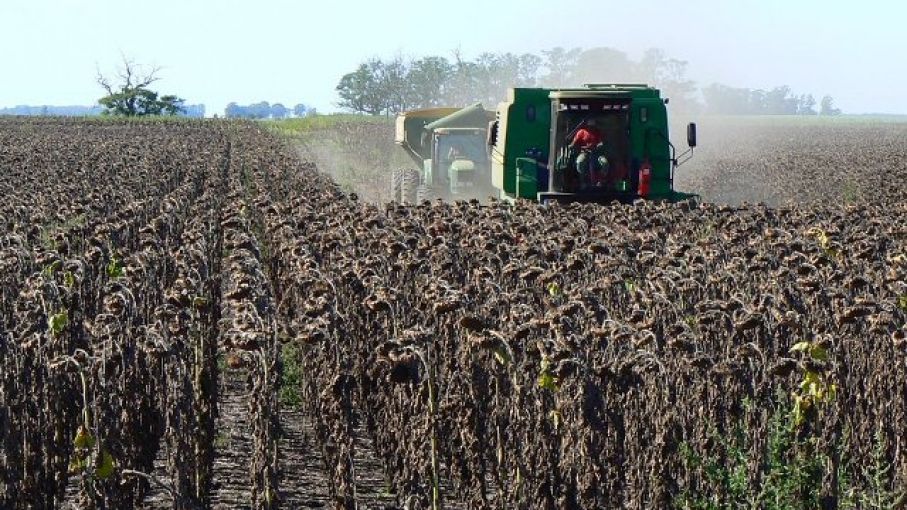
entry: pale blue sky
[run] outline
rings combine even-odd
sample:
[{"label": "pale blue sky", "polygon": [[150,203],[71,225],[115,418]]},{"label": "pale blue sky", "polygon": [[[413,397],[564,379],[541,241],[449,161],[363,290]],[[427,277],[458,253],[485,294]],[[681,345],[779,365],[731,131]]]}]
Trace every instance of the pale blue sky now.
[{"label": "pale blue sky", "polygon": [[[689,76],[703,86],[715,81],[760,89],[788,83],[796,93],[830,94],[847,113],[882,112],[907,114],[907,3],[898,1],[843,2],[803,0],[687,0],[675,2],[583,0],[460,0],[456,2],[401,0],[372,1],[206,0],[0,0],[0,106],[92,104],[102,94],[95,82],[96,64],[104,71],[115,71],[122,52],[138,62],[162,66],[159,91],[179,94],[191,103],[206,103],[209,113],[221,113],[226,102],[282,102],[290,106],[300,101],[324,111],[336,110],[334,89],[341,76],[369,57],[449,55],[457,48],[468,59],[484,51],[537,52],[553,47],[615,47],[636,58],[648,47],[662,47],[670,56],[690,61]],[[156,22],[160,14],[174,22]]]}]

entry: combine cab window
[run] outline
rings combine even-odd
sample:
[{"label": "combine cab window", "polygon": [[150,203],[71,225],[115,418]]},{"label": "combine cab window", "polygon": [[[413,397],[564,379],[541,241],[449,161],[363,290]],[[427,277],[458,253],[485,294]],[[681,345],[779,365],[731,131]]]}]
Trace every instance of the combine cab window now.
[{"label": "combine cab window", "polygon": [[556,113],[552,166],[554,170],[553,190],[565,192],[623,192],[629,188],[627,182],[629,171],[629,138],[628,134],[630,107],[630,101],[621,101],[595,99],[562,101],[556,105]]}]

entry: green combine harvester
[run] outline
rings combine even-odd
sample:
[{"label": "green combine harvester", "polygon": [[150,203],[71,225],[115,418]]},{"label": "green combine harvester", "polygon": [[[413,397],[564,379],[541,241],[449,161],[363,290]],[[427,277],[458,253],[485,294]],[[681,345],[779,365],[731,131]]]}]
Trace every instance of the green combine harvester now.
[{"label": "green combine harvester", "polygon": [[674,170],[691,156],[696,143],[696,126],[692,123],[687,126],[688,149],[679,155],[669,140],[666,100],[661,98],[659,90],[643,84],[595,84],[569,89],[512,88],[495,113],[487,111],[479,104],[459,110],[446,108],[413,111],[398,115],[395,141],[412,157],[421,170],[407,169],[394,172],[392,182],[393,200],[403,203],[417,203],[437,197],[452,199],[497,197],[510,200],[522,198],[545,202],[555,201],[608,203],[612,201],[631,202],[639,198],[656,200],[679,201],[696,196],[674,190]]}]

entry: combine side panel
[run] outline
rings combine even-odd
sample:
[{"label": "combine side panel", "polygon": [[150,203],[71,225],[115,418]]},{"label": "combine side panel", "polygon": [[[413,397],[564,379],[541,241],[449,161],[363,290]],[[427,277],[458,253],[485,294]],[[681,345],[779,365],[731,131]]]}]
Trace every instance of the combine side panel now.
[{"label": "combine side panel", "polygon": [[650,193],[651,198],[668,197],[671,193],[671,154],[669,146],[668,120],[665,106],[657,91],[650,90],[644,94],[636,93],[640,97],[634,98],[631,119],[630,131],[632,164],[631,165],[631,183],[636,187],[639,168],[645,161],[649,161],[652,171]]},{"label": "combine side panel", "polygon": [[507,153],[507,134],[509,126],[510,109],[512,104],[512,98],[511,96],[510,101],[500,103],[496,113],[496,118],[495,123],[492,128],[492,135],[497,138],[490,148],[491,170],[491,181],[494,188],[503,191],[506,189],[505,183],[508,179],[506,164],[508,154]]},{"label": "combine side panel", "polygon": [[[497,139],[492,149],[492,185],[511,197],[517,193],[517,158],[529,157],[543,162],[547,160],[551,122],[550,111],[549,89],[531,88],[515,88],[508,91],[508,100],[500,105],[498,109]],[[535,194],[527,187],[519,192],[525,198],[535,199]]]}]

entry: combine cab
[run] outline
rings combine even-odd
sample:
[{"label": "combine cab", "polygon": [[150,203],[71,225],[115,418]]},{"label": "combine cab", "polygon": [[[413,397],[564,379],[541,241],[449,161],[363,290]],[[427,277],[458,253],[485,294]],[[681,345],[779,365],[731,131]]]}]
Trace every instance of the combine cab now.
[{"label": "combine cab", "polygon": [[587,85],[577,89],[544,89],[516,88],[509,91],[508,100],[499,105],[489,133],[489,151],[491,155],[491,181],[501,197],[510,199],[523,198],[542,201],[631,202],[637,198],[676,201],[696,196],[674,190],[674,169],[691,155],[696,143],[696,127],[692,123],[687,127],[688,150],[678,156],[669,139],[666,103],[657,89],[641,84]]},{"label": "combine cab", "polygon": [[445,108],[415,110],[398,115],[396,120],[395,141],[412,159],[418,170],[410,168],[394,171],[392,178],[392,196],[394,201],[412,204],[439,197],[448,200],[484,198],[495,193],[490,180],[490,167],[486,145],[488,126],[495,114],[484,109],[480,103],[463,109]]}]

